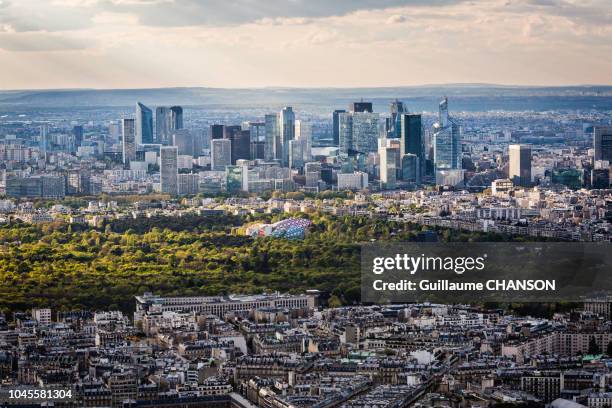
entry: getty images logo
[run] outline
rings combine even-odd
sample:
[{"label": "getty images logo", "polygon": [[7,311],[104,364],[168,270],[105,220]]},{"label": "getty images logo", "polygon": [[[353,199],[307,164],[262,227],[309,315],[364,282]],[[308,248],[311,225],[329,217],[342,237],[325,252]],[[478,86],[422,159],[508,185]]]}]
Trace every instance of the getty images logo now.
[{"label": "getty images logo", "polygon": [[378,275],[382,274],[386,271],[404,271],[408,272],[412,275],[420,271],[451,271],[460,275],[467,271],[474,271],[472,270],[482,271],[485,267],[485,261],[487,258],[487,254],[477,257],[438,257],[426,256],[422,254],[419,256],[413,256],[406,254],[398,254],[394,257],[375,257],[373,260],[373,266],[372,270],[374,274]]}]

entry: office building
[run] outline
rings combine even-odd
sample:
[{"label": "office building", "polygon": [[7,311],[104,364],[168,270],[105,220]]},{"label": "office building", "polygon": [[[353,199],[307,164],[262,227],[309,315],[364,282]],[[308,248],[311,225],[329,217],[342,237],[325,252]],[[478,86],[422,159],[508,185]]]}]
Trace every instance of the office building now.
[{"label": "office building", "polygon": [[595,126],[593,131],[594,133],[594,160],[604,160],[612,162],[612,126]]},{"label": "office building", "polygon": [[279,122],[277,114],[266,114],[264,122],[265,130],[265,137],[264,156],[266,161],[270,161],[275,160],[280,158],[279,137]]},{"label": "office building", "polygon": [[231,141],[227,139],[212,139],[211,142],[211,170],[216,171],[225,171],[225,167],[231,165]]},{"label": "office building", "polygon": [[337,188],[339,191],[346,190],[360,190],[368,188],[368,174],[364,172],[354,172],[352,173],[337,173]]},{"label": "office building", "polygon": [[332,114],[332,134],[333,146],[339,146],[340,140],[340,128],[339,115],[342,113],[346,113],[346,111],[344,110],[334,110]]},{"label": "office building", "polygon": [[234,125],[232,126],[224,126],[223,131],[223,138],[231,141],[231,164],[235,164],[237,160],[249,160],[250,156],[250,131],[246,130],[243,130],[241,126]]},{"label": "office building", "polygon": [[399,138],[401,129],[401,119],[402,115],[406,112],[405,107],[402,101],[396,100],[391,103],[390,108],[391,116],[388,120],[387,129],[386,128],[388,137],[393,138]]},{"label": "office building", "polygon": [[596,189],[606,189],[610,188],[610,172],[609,168],[602,168],[598,169],[591,169],[591,188]]},{"label": "office building", "polygon": [[279,125],[279,134],[280,146],[282,151],[282,155],[281,160],[283,166],[288,166],[289,162],[289,141],[294,140],[295,138],[295,114],[291,107],[284,107],[279,114],[278,127]]},{"label": "office building", "polygon": [[225,170],[226,172],[226,190],[231,193],[236,193],[242,191],[248,191],[248,166],[241,166],[233,165],[231,166],[226,166]]},{"label": "office building", "polygon": [[153,114],[151,109],[147,107],[139,101],[136,105],[135,139],[136,145],[149,144],[154,143],[153,134]]},{"label": "office building", "polygon": [[193,195],[199,192],[199,174],[178,174],[177,180],[178,182],[178,195]]},{"label": "office building", "polygon": [[40,125],[39,140],[39,148],[41,155],[42,159],[47,160],[48,141],[49,135],[49,124],[45,123],[44,123]]},{"label": "office building", "polygon": [[34,198],[57,199],[62,199],[65,197],[66,187],[65,176],[60,176],[50,175],[26,177],[21,177],[14,175],[7,175],[6,180],[6,196],[16,198]]},{"label": "office building", "polygon": [[264,160],[265,158],[266,127],[264,122],[248,122],[248,129],[250,136],[250,159],[253,160],[258,160],[256,159]]},{"label": "office building", "polygon": [[178,195],[178,183],[177,179],[178,173],[178,150],[176,146],[162,146],[160,149],[160,188],[162,193],[173,195]]},{"label": "office building", "polygon": [[130,118],[124,118],[121,123],[122,143],[122,156],[124,165],[129,165],[129,162],[135,160],[136,156],[135,126],[135,120]]},{"label": "office building", "polygon": [[397,165],[399,153],[399,149],[395,147],[391,147],[386,143],[387,139],[381,139],[381,145],[378,150],[380,162],[380,178],[381,188],[387,189],[391,189],[395,188],[397,180]]},{"label": "office building", "polygon": [[312,128],[311,124],[302,120],[295,120],[295,139],[301,141],[303,144],[303,157],[304,161],[310,161],[312,158],[311,154],[312,148]]},{"label": "office building", "polygon": [[156,136],[156,143],[167,145],[171,145],[171,133],[172,129],[171,120],[171,113],[170,108],[161,106],[156,108],[156,130],[155,128]]},{"label": "office building", "polygon": [[81,146],[83,141],[84,130],[82,125],[75,125],[72,130],[74,141],[75,148],[77,148]]},{"label": "office building", "polygon": [[459,125],[449,116],[448,107],[448,101],[446,97],[439,105],[439,111],[438,122],[433,125],[433,135],[434,165],[437,170],[456,170],[462,168],[461,155],[461,141]]},{"label": "office building", "polygon": [[524,145],[513,144],[509,146],[509,179],[517,186],[529,187],[531,184],[531,147]]},{"label": "office building", "polygon": [[357,113],[357,112],[362,113],[372,113],[373,111],[373,104],[370,102],[359,101],[361,102],[354,102],[349,105],[349,111]]},{"label": "office building", "polygon": [[183,129],[183,108],[180,106],[172,106],[171,108],[170,106],[171,116],[171,130],[174,130]]},{"label": "office building", "polygon": [[177,147],[179,155],[185,155],[194,156],[194,140],[191,133],[188,129],[179,129],[173,131],[172,136],[172,145]]},{"label": "office building", "polygon": [[224,125],[218,124],[212,124],[214,125],[210,125],[210,139],[212,140],[217,139],[221,139],[223,138],[224,130]]},{"label": "office building", "polygon": [[351,111],[342,113],[338,113],[339,154],[343,156],[354,156],[358,154],[366,154],[377,151],[378,147],[379,125],[379,114],[371,112],[371,103],[369,103],[370,110],[360,104],[368,104],[364,102],[351,104],[351,107],[356,106],[357,111]]},{"label": "office building", "polygon": [[289,140],[289,160],[288,167],[292,169],[302,169],[304,162],[304,152],[306,143],[302,140]]},{"label": "office building", "polygon": [[410,183],[421,184],[421,179],[422,175],[421,170],[421,163],[419,158],[417,155],[410,153],[401,155],[401,179],[406,182]]}]

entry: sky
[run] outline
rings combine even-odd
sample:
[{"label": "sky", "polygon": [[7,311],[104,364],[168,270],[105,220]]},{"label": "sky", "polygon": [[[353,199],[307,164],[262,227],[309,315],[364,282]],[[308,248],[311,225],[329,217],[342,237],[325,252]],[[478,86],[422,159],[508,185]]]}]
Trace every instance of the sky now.
[{"label": "sky", "polygon": [[587,84],[612,85],[612,0],[204,0],[0,0],[0,89],[115,88],[146,88],[196,86],[233,88],[250,87],[356,87],[403,86],[454,83],[490,83],[512,85],[564,85]]}]

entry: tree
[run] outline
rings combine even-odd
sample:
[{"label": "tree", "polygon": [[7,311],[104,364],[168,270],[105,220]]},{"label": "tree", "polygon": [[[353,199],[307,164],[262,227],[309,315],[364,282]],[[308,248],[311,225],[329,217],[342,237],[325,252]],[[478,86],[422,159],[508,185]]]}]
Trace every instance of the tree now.
[{"label": "tree", "polygon": [[600,348],[595,339],[595,337],[591,337],[589,341],[588,351],[588,355],[589,354],[595,355],[600,353],[601,352]]}]

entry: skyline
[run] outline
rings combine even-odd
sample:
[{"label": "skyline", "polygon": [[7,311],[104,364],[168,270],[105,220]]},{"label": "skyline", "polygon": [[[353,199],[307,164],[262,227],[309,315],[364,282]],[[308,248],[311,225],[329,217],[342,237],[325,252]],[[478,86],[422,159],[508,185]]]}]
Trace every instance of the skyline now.
[{"label": "skyline", "polygon": [[1,90],[86,89],[130,89],[194,87],[241,89],[246,88],[327,88],[429,86],[439,84],[493,84],[505,86],[536,86],[611,85],[612,61],[604,57],[612,51],[612,12],[605,0],[582,2],[566,0],[446,0],[442,1],[400,0],[341,2],[330,4],[320,1],[262,2],[241,0],[228,5],[214,0],[199,2],[190,0],[31,0],[20,2],[1,0],[0,5],[0,59],[5,74],[0,82]]}]

